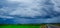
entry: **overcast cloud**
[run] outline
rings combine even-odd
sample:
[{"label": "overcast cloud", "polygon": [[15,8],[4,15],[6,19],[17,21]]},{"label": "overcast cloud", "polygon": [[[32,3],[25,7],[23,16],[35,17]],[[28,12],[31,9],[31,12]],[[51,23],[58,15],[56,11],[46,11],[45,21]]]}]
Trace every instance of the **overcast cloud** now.
[{"label": "overcast cloud", "polygon": [[[21,23],[21,24],[28,23],[58,23],[58,20],[60,20],[59,16],[60,18],[60,4],[59,0],[0,0],[0,17],[4,19],[7,19],[3,21],[6,21],[7,24],[7,21],[6,20],[13,19],[14,22]],[[17,16],[18,16],[18,17],[17,18]],[[29,17],[31,18],[28,18]],[[15,18],[15,19],[14,20],[14,18]],[[24,20],[24,21],[23,22],[23,20]]]}]

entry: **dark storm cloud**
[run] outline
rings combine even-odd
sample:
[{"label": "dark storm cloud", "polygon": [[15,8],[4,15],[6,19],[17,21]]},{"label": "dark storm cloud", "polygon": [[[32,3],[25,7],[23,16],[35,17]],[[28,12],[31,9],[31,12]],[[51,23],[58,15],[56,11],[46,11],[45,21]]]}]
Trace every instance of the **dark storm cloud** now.
[{"label": "dark storm cloud", "polygon": [[[1,19],[0,20],[2,20],[2,22],[10,23],[10,22],[14,23],[12,22],[17,23],[23,24],[34,23],[59,23],[60,17],[59,19],[60,15],[59,17],[60,13],[60,8],[56,7],[59,6],[60,6],[60,5],[58,5],[60,2],[57,0],[59,2],[57,3],[53,0],[48,1],[50,0],[25,0],[27,1],[21,0],[0,0],[0,17],[4,19]],[[26,17],[27,17],[27,18],[26,19]],[[28,19],[28,17],[29,17],[29,18]]]}]

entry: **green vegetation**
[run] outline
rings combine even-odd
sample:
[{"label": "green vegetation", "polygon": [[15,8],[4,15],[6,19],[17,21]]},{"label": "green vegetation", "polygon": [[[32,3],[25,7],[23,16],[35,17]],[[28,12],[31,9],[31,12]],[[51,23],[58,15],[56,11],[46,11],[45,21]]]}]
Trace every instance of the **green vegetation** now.
[{"label": "green vegetation", "polygon": [[40,28],[40,25],[38,24],[2,24],[1,23],[0,28]]},{"label": "green vegetation", "polygon": [[[46,27],[46,24],[0,24],[0,28],[42,28]],[[49,25],[53,25],[60,26],[60,24],[55,23],[54,25],[54,23]]]}]

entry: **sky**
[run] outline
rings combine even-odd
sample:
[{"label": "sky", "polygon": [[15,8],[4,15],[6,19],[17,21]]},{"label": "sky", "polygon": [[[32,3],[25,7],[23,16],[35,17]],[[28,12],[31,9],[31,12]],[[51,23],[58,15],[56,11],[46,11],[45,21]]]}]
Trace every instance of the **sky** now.
[{"label": "sky", "polygon": [[60,10],[59,6],[60,8],[60,4],[59,0],[0,0],[0,16],[1,20],[0,18],[1,22],[0,23],[8,23],[8,24],[12,23],[16,23],[19,24],[17,23],[24,24],[35,23],[39,24],[40,23],[60,23],[59,20],[60,20],[59,16],[60,18]]}]

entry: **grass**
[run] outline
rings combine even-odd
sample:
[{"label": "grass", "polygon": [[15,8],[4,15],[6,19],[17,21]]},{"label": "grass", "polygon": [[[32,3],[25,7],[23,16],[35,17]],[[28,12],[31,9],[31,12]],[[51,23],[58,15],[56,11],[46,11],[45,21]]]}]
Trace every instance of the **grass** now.
[{"label": "grass", "polygon": [[[46,24],[0,24],[0,28],[45,28],[46,26]],[[53,25],[60,26],[60,24],[50,24]]]},{"label": "grass", "polygon": [[34,24],[6,24],[2,25],[1,23],[0,28],[40,28],[40,25],[36,24],[32,25]]}]

